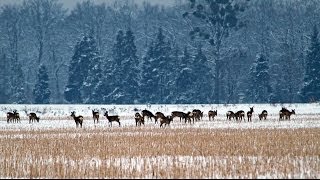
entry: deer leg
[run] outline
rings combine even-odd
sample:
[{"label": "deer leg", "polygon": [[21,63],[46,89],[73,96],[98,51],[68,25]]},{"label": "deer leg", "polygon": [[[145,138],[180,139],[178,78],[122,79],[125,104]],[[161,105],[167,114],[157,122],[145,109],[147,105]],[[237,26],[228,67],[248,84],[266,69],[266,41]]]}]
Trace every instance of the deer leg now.
[{"label": "deer leg", "polygon": [[120,121],[116,121],[119,123],[119,128],[121,124],[120,125]]}]

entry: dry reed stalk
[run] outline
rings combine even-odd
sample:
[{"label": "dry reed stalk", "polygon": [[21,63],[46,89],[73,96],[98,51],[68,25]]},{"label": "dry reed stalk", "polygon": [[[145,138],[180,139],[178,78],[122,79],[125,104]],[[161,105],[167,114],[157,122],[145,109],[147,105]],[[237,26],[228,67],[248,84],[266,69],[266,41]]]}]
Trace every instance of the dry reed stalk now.
[{"label": "dry reed stalk", "polygon": [[[239,178],[259,178],[275,172],[277,178],[293,178],[300,175],[304,178],[319,178],[320,148],[319,144],[320,134],[318,128],[302,129],[280,129],[276,130],[264,129],[250,129],[246,130],[228,129],[217,129],[213,130],[196,128],[182,129],[136,128],[127,127],[119,129],[87,129],[83,130],[71,129],[40,130],[24,131],[0,131],[1,151],[4,157],[0,159],[0,176],[15,178],[144,178],[220,178],[228,178],[232,177]],[[22,135],[18,139],[14,136],[18,134]]]}]

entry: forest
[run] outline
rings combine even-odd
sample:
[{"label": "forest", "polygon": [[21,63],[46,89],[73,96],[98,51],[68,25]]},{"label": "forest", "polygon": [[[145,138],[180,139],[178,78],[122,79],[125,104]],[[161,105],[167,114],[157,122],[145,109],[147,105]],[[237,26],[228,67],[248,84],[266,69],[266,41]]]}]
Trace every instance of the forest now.
[{"label": "forest", "polygon": [[21,3],[1,5],[0,14],[0,104],[203,104],[284,103],[318,102],[320,98],[320,47],[318,30],[320,26],[320,0],[174,0],[173,6],[154,5],[147,1],[138,4],[132,0],[119,0],[102,3],[87,0],[79,3],[72,9],[66,9],[59,0],[25,0]]}]

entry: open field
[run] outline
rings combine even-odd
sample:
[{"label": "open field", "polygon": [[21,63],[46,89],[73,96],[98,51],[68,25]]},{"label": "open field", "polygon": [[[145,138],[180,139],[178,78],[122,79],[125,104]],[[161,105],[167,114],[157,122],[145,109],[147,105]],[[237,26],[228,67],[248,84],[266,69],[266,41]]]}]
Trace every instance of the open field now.
[{"label": "open field", "polygon": [[[5,113],[8,107],[0,106],[3,112],[0,123],[0,178],[307,178],[320,179],[320,124],[319,105],[292,105],[298,114],[292,116],[292,120],[279,121],[277,112],[280,106],[265,106],[270,114],[267,120],[259,121],[256,114],[261,112],[258,105],[254,105],[257,113],[253,115],[253,122],[243,122],[227,121],[224,113],[228,108],[249,110],[247,106],[227,106],[218,108],[218,115],[214,121],[209,121],[207,116],[194,124],[186,124],[177,118],[167,127],[161,128],[152,121],[146,120],[145,126],[136,127],[130,108],[116,107],[112,113],[121,115],[121,128],[115,122],[110,128],[105,118],[100,114],[101,123],[94,125],[89,109],[81,107],[70,106],[64,110],[60,107],[52,107],[51,111],[45,105],[37,107],[39,111],[43,112],[41,108],[47,108],[47,113],[40,113],[41,119],[39,123],[29,123],[27,118],[22,118],[21,123],[6,123],[5,118]],[[83,128],[76,128],[74,122],[69,116],[69,112],[74,109],[86,116]],[[186,107],[173,107],[163,106],[163,112],[168,113],[173,109]],[[203,107],[204,111],[215,108],[209,107]],[[54,111],[60,112],[60,114],[52,115]],[[22,115],[20,107],[15,106]],[[190,111],[195,107],[189,107]]]}]

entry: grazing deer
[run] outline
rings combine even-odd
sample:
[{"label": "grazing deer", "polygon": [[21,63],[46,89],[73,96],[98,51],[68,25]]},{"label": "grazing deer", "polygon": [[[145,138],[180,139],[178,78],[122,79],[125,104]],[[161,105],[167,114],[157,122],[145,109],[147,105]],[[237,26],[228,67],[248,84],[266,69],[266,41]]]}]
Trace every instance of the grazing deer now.
[{"label": "grazing deer", "polygon": [[96,120],[98,124],[99,122],[99,112],[97,111],[92,110],[92,112],[94,123],[95,124]]},{"label": "grazing deer", "polygon": [[75,121],[76,125],[77,128],[80,124],[81,129],[82,128],[83,120],[83,116],[79,115],[81,116],[75,116],[75,111],[74,111],[72,112],[71,113],[71,117],[73,117]]},{"label": "grazing deer", "polygon": [[174,119],[174,117],[179,117],[180,119],[180,123],[183,117],[186,121],[187,115],[187,114],[183,112],[177,111],[173,111],[172,113],[171,111],[171,115]]},{"label": "grazing deer", "polygon": [[284,119],[289,119],[290,121],[290,116],[293,114],[295,114],[295,110],[293,108],[291,112],[287,109],[286,108],[282,108],[279,113],[280,119],[280,120],[286,118]]},{"label": "grazing deer", "polygon": [[37,116],[36,113],[32,113],[34,112],[28,114],[29,118],[29,123],[36,121],[39,122],[40,118],[40,117]]},{"label": "grazing deer", "polygon": [[250,121],[251,123],[252,119],[252,115],[254,111],[252,106],[251,108],[250,106],[250,111],[247,112],[248,123]]},{"label": "grazing deer", "polygon": [[211,120],[211,117],[213,121],[214,119],[214,117],[217,116],[217,110],[213,111],[211,109],[208,113],[209,121]]},{"label": "grazing deer", "polygon": [[162,119],[166,116],[161,112],[156,112],[155,115],[155,121],[156,123],[158,119]]},{"label": "grazing deer", "polygon": [[201,120],[203,116],[203,112],[198,109],[194,109],[192,112],[194,116],[195,119],[199,121],[200,121],[200,118]]},{"label": "grazing deer", "polygon": [[171,121],[173,121],[173,117],[169,115],[167,116],[166,116],[162,118],[161,118],[160,122],[160,126],[161,128],[164,123],[166,127],[168,125],[169,126]]},{"label": "grazing deer", "polygon": [[138,113],[135,113],[135,118],[136,126],[139,126],[137,125],[141,126],[142,123],[144,126],[144,120],[142,116],[141,117],[140,113],[136,112]]},{"label": "grazing deer", "polygon": [[239,119],[241,122],[243,118],[244,120],[245,112],[242,110],[238,110],[240,111],[237,111],[234,115],[237,121]]},{"label": "grazing deer", "polygon": [[229,111],[226,113],[227,119],[231,120],[232,117],[234,120],[235,117],[235,113],[233,111]]},{"label": "grazing deer", "polygon": [[259,120],[263,120],[262,119],[266,120],[268,114],[266,110],[263,110],[261,114],[258,114],[259,118]]},{"label": "grazing deer", "polygon": [[152,119],[150,118],[154,118],[155,120],[155,124],[156,122],[156,116],[151,112],[147,110],[143,110],[142,113],[143,118],[145,118],[146,115],[151,121]]},{"label": "grazing deer", "polygon": [[108,111],[106,111],[104,115],[108,120],[109,122],[109,126],[112,126],[112,122],[115,121],[119,123],[119,128],[121,124],[120,123],[120,119],[118,115],[110,116],[108,115]]}]

